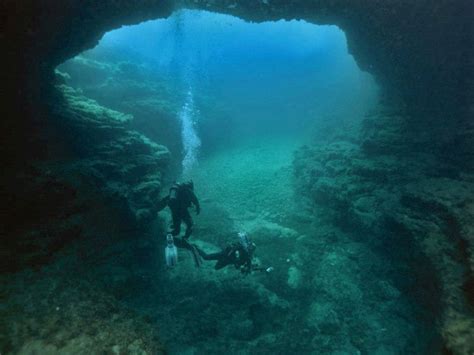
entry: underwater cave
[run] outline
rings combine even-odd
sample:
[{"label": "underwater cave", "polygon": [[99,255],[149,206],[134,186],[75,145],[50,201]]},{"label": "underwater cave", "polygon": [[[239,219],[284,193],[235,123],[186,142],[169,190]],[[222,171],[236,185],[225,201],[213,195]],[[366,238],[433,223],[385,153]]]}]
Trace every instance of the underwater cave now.
[{"label": "underwater cave", "polygon": [[[379,4],[374,2],[324,1],[127,1],[9,2],[4,3],[6,60],[9,70],[4,74],[5,108],[2,130],[2,213],[0,354],[114,353],[119,354],[254,354],[406,354],[439,353],[468,354],[474,351],[473,223],[474,219],[474,129],[472,118],[473,78],[472,74],[473,34],[468,1],[443,0],[415,5],[399,0]],[[178,248],[178,261],[169,259],[171,233]],[[179,208],[171,203],[175,190],[179,200],[196,196]],[[189,185],[174,185],[192,180],[195,188],[189,196]],[[181,237],[192,230],[188,243]]]}]

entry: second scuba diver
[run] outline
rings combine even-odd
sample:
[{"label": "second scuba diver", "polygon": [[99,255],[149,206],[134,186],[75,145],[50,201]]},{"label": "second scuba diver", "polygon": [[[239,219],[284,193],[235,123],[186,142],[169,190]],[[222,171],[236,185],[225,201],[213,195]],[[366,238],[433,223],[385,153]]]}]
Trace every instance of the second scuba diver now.
[{"label": "second scuba diver", "polygon": [[234,265],[242,274],[248,274],[252,271],[262,271],[271,272],[274,267],[260,267],[252,262],[254,252],[256,248],[255,244],[249,240],[248,235],[243,232],[238,233],[239,241],[236,243],[232,243],[219,252],[208,254],[199,248],[195,246],[201,257],[205,260],[216,260],[215,269],[218,270],[230,265]]}]

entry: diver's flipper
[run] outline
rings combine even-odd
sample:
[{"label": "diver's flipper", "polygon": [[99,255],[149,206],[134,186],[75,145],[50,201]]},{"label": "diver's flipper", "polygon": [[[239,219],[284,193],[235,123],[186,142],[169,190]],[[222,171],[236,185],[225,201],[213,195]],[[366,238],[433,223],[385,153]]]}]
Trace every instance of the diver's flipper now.
[{"label": "diver's flipper", "polygon": [[201,258],[197,249],[195,246],[191,245],[191,248],[189,249],[193,257],[194,262],[196,267],[200,267],[202,262]]}]

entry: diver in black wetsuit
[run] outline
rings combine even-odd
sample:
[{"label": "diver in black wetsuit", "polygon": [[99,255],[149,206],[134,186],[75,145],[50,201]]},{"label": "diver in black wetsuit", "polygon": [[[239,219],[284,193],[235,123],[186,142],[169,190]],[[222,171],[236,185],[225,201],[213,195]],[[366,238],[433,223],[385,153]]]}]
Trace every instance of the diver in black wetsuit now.
[{"label": "diver in black wetsuit", "polygon": [[[176,256],[177,254],[172,257],[170,255],[177,253],[173,246],[186,249],[190,251],[193,257],[196,266],[199,267],[201,262],[199,255],[195,247],[188,242],[188,240],[192,232],[193,222],[192,218],[188,210],[193,204],[196,209],[196,214],[200,214],[200,204],[194,192],[194,185],[192,181],[189,181],[185,183],[176,183],[170,188],[168,196],[167,196],[160,200],[157,206],[157,210],[158,212],[162,210],[167,206],[170,208],[172,216],[172,222],[171,229],[167,237],[167,242],[171,249],[164,249],[168,251],[172,250],[172,253],[167,256],[167,262],[168,266],[173,266],[176,262]],[[186,226],[186,230],[184,235],[181,239],[178,236],[180,232],[182,222],[184,222]]]},{"label": "diver in black wetsuit", "polygon": [[265,271],[269,272],[273,270],[273,268],[262,268],[252,263],[253,255],[256,247],[254,243],[250,242],[246,233],[239,233],[239,242],[230,244],[220,252],[208,254],[199,248],[194,246],[204,260],[216,260],[215,269],[218,270],[230,265],[234,265],[236,269],[239,269],[244,274],[248,274],[252,271]]},{"label": "diver in black wetsuit", "polygon": [[163,198],[158,204],[157,208],[159,212],[167,206],[170,208],[172,216],[171,234],[175,237],[179,235],[181,228],[181,223],[184,222],[186,226],[186,230],[182,240],[187,241],[192,233],[193,221],[188,209],[193,205],[195,206],[197,216],[200,212],[200,204],[194,192],[194,185],[192,181],[184,183],[176,183],[169,189],[169,195]]}]

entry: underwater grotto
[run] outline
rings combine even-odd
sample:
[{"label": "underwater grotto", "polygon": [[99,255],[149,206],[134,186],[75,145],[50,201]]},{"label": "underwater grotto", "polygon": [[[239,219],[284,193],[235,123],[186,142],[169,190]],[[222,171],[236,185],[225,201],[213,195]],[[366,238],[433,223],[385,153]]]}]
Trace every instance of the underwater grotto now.
[{"label": "underwater grotto", "polygon": [[4,0],[0,3],[3,52],[1,149],[0,354],[377,354],[474,354],[474,7],[471,0],[100,0]]}]

